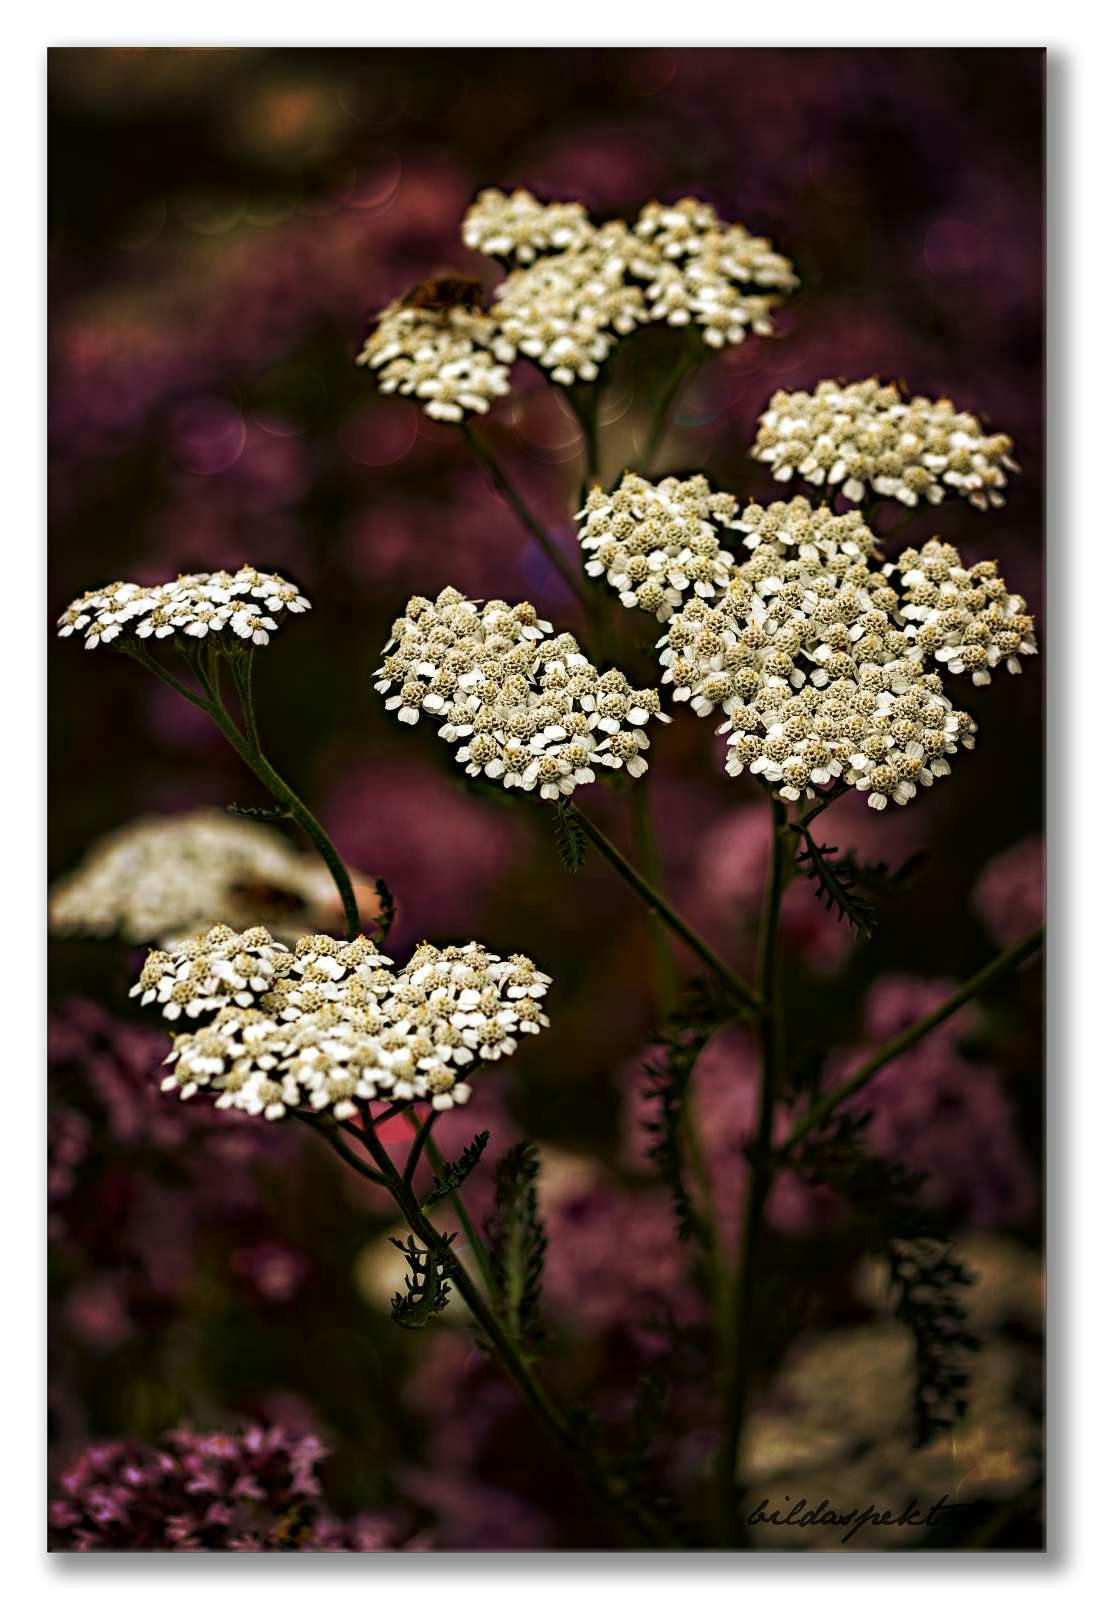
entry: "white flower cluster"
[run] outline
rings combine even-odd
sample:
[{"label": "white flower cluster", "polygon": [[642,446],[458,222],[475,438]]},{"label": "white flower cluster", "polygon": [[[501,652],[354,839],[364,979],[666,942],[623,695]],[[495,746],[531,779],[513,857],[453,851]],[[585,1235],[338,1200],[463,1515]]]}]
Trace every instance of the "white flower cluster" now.
[{"label": "white flower cluster", "polygon": [[81,635],[88,650],[120,639],[161,640],[177,637],[265,645],[278,626],[276,615],[283,611],[302,612],[311,608],[296,586],[275,574],[266,574],[248,565],[236,571],[184,575],[161,585],[144,586],[121,580],[74,600],[58,620],[59,636]]},{"label": "white flower cluster", "polygon": [[[794,801],[840,781],[867,792],[871,808],[883,809],[890,799],[902,805],[950,770],[948,758],[974,742],[975,723],[946,698],[935,662],[982,685],[999,664],[1020,671],[1020,656],[1036,652],[1033,624],[1020,597],[1009,595],[992,561],[965,569],[954,547],[934,541],[883,566],[873,534],[857,511],[839,516],[800,497],[790,502],[748,506],[729,524],[745,548],[716,599],[692,594],[674,614],[660,645],[665,682],[702,717],[719,707],[727,718],[717,731],[729,734],[726,767],[732,777],[747,769],[777,786],[782,798]],[[713,508],[696,503],[693,513],[710,525],[715,520]]]},{"label": "white flower cluster", "polygon": [[136,984],[129,991],[132,997],[140,996],[143,1007],[155,1003],[167,1019],[196,1018],[206,1011],[220,1011],[227,1003],[249,1008],[287,970],[288,950],[259,925],[237,934],[227,925],[218,924],[192,938],[179,941],[170,951],[161,949],[150,951]]},{"label": "white flower cluster", "polygon": [[578,244],[558,254],[544,256],[530,266],[514,270],[499,284],[493,309],[508,344],[538,363],[554,382],[568,386],[576,381],[593,382],[620,336],[633,332],[640,323],[649,320],[642,289],[628,278],[635,252],[635,240],[623,224],[616,222],[594,230]]},{"label": "white flower cluster", "polygon": [[402,722],[416,723],[423,712],[440,723],[440,738],[458,744],[457,757],[471,777],[484,776],[552,800],[571,794],[578,785],[595,781],[595,767],[624,768],[635,778],[645,771],[649,739],[643,728],[652,716],[667,722],[655,690],[635,690],[619,670],[598,673],[569,633],[557,635],[527,601],[513,607],[498,599],[479,605],[448,587],[433,601],[416,596],[396,621],[376,687]]},{"label": "white flower cluster", "polygon": [[853,502],[860,502],[868,489],[914,508],[922,499],[935,505],[950,493],[965,497],[979,509],[1002,506],[1007,472],[1019,470],[1011,455],[1013,441],[1005,434],[986,435],[974,414],[957,411],[949,399],[905,398],[897,386],[872,378],[843,387],[831,380],[822,381],[813,392],[776,392],[762,416],[752,455],[769,465],[777,481],[788,481],[795,475],[816,486],[832,486]]},{"label": "white flower cluster", "polygon": [[586,241],[593,230],[584,207],[576,203],[542,203],[526,189],[520,188],[509,194],[495,188],[481,191],[463,218],[462,235],[466,246],[486,256],[512,258],[522,265],[549,251],[564,250]]},{"label": "white flower cluster", "polygon": [[259,927],[240,934],[219,925],[174,952],[151,951],[134,993],[160,1005],[166,1017],[216,1015],[195,1031],[175,1035],[162,1088],[188,1098],[203,1089],[216,1093],[216,1105],[276,1120],[298,1105],[351,1118],[361,1100],[428,1100],[437,1112],[466,1101],[472,1092],[466,1077],[479,1065],[513,1053],[522,1035],[537,1033],[549,1024],[540,1002],[552,981],[525,956],[514,954],[505,961],[476,943],[442,949],[423,944],[398,974],[366,937],[346,942],[321,935],[306,935],[291,951]]},{"label": "white flower cluster", "polygon": [[271,914],[271,906],[282,906],[286,920],[309,927],[323,920],[323,907],[331,898],[331,879],[321,858],[298,851],[274,829],[262,823],[206,807],[177,815],[143,817],[99,839],[72,873],[52,887],[49,900],[50,931],[61,936],[84,934],[102,937],[117,935],[134,945],[162,940],[212,922],[237,922]]},{"label": "white flower cluster", "polygon": [[579,540],[588,555],[586,570],[592,577],[605,577],[623,605],[650,611],[662,622],[691,595],[713,600],[729,583],[734,563],[733,554],[722,548],[716,525],[731,528],[738,509],[734,495],[713,491],[705,477],[697,475],[683,481],[669,476],[656,485],[630,471],[611,495],[595,487],[577,519],[586,523]]},{"label": "white flower cluster", "polygon": [[517,356],[495,321],[488,315],[468,307],[456,306],[436,310],[423,307],[408,307],[398,301],[383,312],[356,361],[378,371],[380,391],[415,397],[425,402],[425,413],[436,420],[459,423],[467,413],[485,414],[494,400],[509,393],[509,365]]},{"label": "white flower cluster", "polygon": [[523,188],[508,194],[492,188],[478,195],[462,222],[464,242],[488,257],[504,257],[511,270],[497,287],[495,301],[482,312],[461,304],[432,308],[396,302],[384,310],[357,361],[379,371],[380,388],[423,399],[427,413],[438,420],[460,422],[468,411],[484,413],[495,398],[508,392],[508,367],[520,354],[534,360],[560,385],[594,381],[617,340],[645,323],[697,324],[705,342],[716,348],[743,340],[749,332],[771,334],[770,312],[799,283],[788,260],[740,226],[723,224],[709,206],[687,199],[667,207],[651,201],[633,227],[617,219],[596,227],[580,203],[543,204]]},{"label": "white flower cluster", "polygon": [[644,280],[650,320],[665,320],[674,325],[698,324],[704,341],[715,348],[742,342],[750,332],[768,336],[773,330],[769,314],[799,283],[789,260],[774,251],[769,240],[753,236],[738,224],[725,225],[710,206],[690,198],[666,206],[653,201],[645,206],[633,231],[642,247],[632,259],[632,273]]}]

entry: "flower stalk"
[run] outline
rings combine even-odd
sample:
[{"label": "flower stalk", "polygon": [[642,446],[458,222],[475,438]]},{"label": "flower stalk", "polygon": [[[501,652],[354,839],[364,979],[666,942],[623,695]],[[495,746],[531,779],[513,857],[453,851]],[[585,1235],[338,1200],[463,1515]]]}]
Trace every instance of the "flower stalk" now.
[{"label": "flower stalk", "polygon": [[334,845],[316,817],[267,758],[260,746],[253,697],[253,649],[247,648],[239,660],[234,654],[229,658],[244,721],[242,730],[230,715],[220,691],[217,656],[211,653],[203,662],[200,649],[187,657],[206,694],[198,696],[148,650],[133,648],[128,651],[156,676],[210,717],[234,751],[307,836],[325,862],[338,891],[342,906],[347,938],[354,939],[361,929],[359,908],[350,876]]},{"label": "flower stalk", "polygon": [[982,991],[1019,966],[1043,945],[1045,931],[1044,924],[1002,952],[959,987],[947,1000],[882,1046],[865,1064],[812,1106],[777,1148],[776,1156],[781,1161],[812,1132],[826,1122],[837,1108],[864,1087],[884,1067],[911,1048]]},{"label": "flower stalk", "polygon": [[750,1173],[738,1261],[724,1336],[724,1433],[718,1476],[720,1498],[728,1535],[739,1543],[745,1531],[740,1512],[739,1454],[748,1390],[749,1329],[756,1285],[758,1249],[773,1172],[772,1135],[776,1097],[780,1082],[784,1050],[784,1025],[780,939],[780,914],[785,887],[793,867],[793,850],[782,805],[772,800],[772,838],[767,889],[760,938],[758,983],[762,1004],[755,1021],[760,1070],[755,1137],[749,1152]]},{"label": "flower stalk", "polygon": [[643,900],[722,983],[730,995],[746,1010],[758,1011],[763,1003],[760,995],[731,969],[662,895],[617,848],[584,811],[571,801],[571,810],[590,841],[638,896]]}]

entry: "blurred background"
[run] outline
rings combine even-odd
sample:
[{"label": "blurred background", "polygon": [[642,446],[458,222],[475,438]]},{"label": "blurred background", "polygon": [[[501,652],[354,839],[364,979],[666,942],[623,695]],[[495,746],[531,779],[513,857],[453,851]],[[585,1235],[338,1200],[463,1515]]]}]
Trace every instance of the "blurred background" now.
[{"label": "blurred background", "polygon": [[[546,1365],[570,1396],[617,1420],[690,1291],[687,1259],[641,1157],[639,1058],[657,1026],[648,917],[598,859],[568,878],[552,846],[548,812],[462,781],[447,745],[386,715],[370,683],[392,621],[414,592],[529,598],[558,624],[581,629],[569,594],[450,428],[377,388],[352,361],[375,313],[417,281],[447,268],[498,276],[459,243],[463,210],[489,184],[584,202],[597,219],[635,215],[645,200],[697,195],[790,255],[803,282],[769,339],[753,339],[710,362],[676,404],[658,468],[700,470],[742,498],[776,499],[776,487],[748,453],[758,414],[774,389],[877,374],[968,408],[1013,437],[1022,472],[989,516],[959,502],[919,514],[900,542],[952,538],[968,561],[992,556],[1038,616],[1043,638],[1043,54],[1030,50],[60,50],[50,52],[50,595],[54,615],[86,587],[251,562],[296,580],[314,602],[263,654],[255,682],[267,749],[358,871],[387,878],[399,907],[388,950],[464,937],[527,951],[554,977],[551,1029],[441,1121],[446,1148],[489,1126],[494,1156],[521,1135],[543,1144],[555,1340]],[[161,1033],[142,1023],[125,994],[140,954],[119,941],[64,938],[51,945],[51,1438],[59,1470],[91,1441],[258,1420],[325,1441],[324,1492],[338,1517],[376,1513],[368,1539],[462,1549],[588,1546],[605,1535],[563,1471],[527,1463],[522,1408],[458,1328],[411,1335],[389,1323],[385,1301],[400,1276],[384,1212],[317,1142],[160,1099]],[[786,1394],[838,1393],[843,1368],[877,1374],[874,1401],[839,1411],[847,1454],[824,1457],[823,1493],[931,1488],[986,1508],[990,1545],[1038,1542],[1041,991],[1037,972],[1022,974],[873,1086],[876,1147],[926,1173],[930,1198],[981,1263],[987,1367],[965,1433],[911,1466],[884,1408],[904,1359],[862,1264],[863,1237],[813,1193],[777,1192],[768,1220],[778,1293],[766,1308],[764,1365],[789,1435]],[[916,1014],[1039,919],[1042,890],[1042,676],[1034,661],[1023,676],[957,697],[981,723],[978,750],[906,811],[876,815],[848,795],[817,831],[869,859],[927,858],[870,943],[856,943],[798,882],[787,901],[795,1060],[857,1048]],[[136,818],[264,798],[211,725],[128,661],[63,640],[51,646],[51,878],[71,872],[98,837]],[[768,805],[751,781],[726,779],[710,725],[683,715],[655,735],[649,787],[670,896],[722,952],[748,963],[765,872]],[[540,517],[567,542],[581,477],[581,435],[561,395],[526,363],[483,429]],[[703,1057],[704,1133],[728,1239],[739,1224],[754,1068],[747,1039],[727,1033]],[[634,458],[674,348],[663,328],[622,342],[605,401],[607,479]],[[683,1384],[666,1427],[665,1477],[684,1485],[709,1448],[701,1383]],[[640,684],[656,682],[653,621],[635,616],[617,659]],[[624,847],[632,826],[626,790],[597,787],[596,816]],[[489,1205],[489,1160],[468,1189],[473,1207]],[[802,1418],[813,1445],[832,1420]]]}]

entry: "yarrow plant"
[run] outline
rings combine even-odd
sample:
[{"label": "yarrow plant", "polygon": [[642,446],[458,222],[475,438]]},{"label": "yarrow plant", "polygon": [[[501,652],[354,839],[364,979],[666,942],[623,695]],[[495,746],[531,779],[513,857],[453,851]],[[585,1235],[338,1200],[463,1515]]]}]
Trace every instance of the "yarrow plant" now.
[{"label": "yarrow plant", "polygon": [[[771,328],[771,312],[799,283],[788,258],[698,200],[647,204],[634,222],[595,223],[580,205],[484,190],[464,217],[464,243],[507,269],[490,302],[475,281],[448,277],[415,286],[381,315],[358,360],[376,372],[381,390],[409,395],[460,430],[523,526],[553,563],[583,609],[589,652],[524,600],[470,599],[453,587],[407,601],[374,675],[386,709],[411,731],[428,719],[466,774],[550,806],[563,865],[580,871],[590,842],[653,914],[661,1025],[645,1088],[650,1157],[699,1270],[706,1324],[701,1340],[717,1395],[717,1447],[699,1472],[699,1533],[658,1481],[645,1423],[624,1447],[555,1399],[535,1368],[544,1346],[541,1290],[549,1243],[541,1215],[537,1151],[521,1142],[495,1163],[495,1208],[480,1232],[459,1191],[484,1157],[489,1128],[446,1161],[432,1134],[439,1116],[459,1119],[477,1072],[543,1032],[551,980],[529,955],[498,956],[474,940],[441,948],[422,942],[401,969],[382,950],[395,902],[378,879],[374,938],[363,935],[356,883],[323,826],[264,754],[254,691],[254,662],[283,615],[309,609],[294,583],[250,567],[145,586],[120,581],[81,597],[60,618],[60,634],[123,651],[206,714],[273,799],[259,820],[296,822],[323,859],[342,900],[345,938],[309,930],[291,944],[257,921],[239,931],[213,914],[192,928],[181,889],[178,923],[115,883],[146,841],[126,834],[58,898],[68,923],[159,937],[130,993],[174,1027],[163,1090],[273,1122],[304,1121],[403,1218],[406,1279],[391,1308],[398,1325],[419,1330],[444,1311],[454,1293],[561,1453],[628,1543],[654,1547],[747,1545],[741,1439],[753,1392],[755,1319],[767,1203],[779,1177],[829,1188],[870,1216],[915,1353],[916,1434],[925,1442],[961,1414],[965,1333],[959,1296],[968,1276],[915,1198],[916,1179],[862,1137],[873,1079],[1040,947],[1041,929],[1030,931],[926,1010],[833,1073],[840,1039],[818,1041],[823,1058],[811,1078],[788,1059],[780,918],[786,885],[799,874],[832,912],[868,938],[880,921],[876,901],[897,877],[813,837],[814,818],[851,787],[876,811],[910,802],[974,744],[977,725],[946,691],[1016,672],[1037,647],[1032,618],[989,560],[966,566],[956,546],[935,536],[889,556],[869,520],[875,498],[931,507],[950,493],[981,507],[1000,505],[1013,447],[947,401],[908,400],[878,380],[771,398],[753,451],[783,483],[800,476],[812,497],[753,504],[702,476],[648,478],[675,392],[700,359]],[[730,777],[757,776],[771,798],[771,860],[753,979],[740,976],[665,896],[640,782],[630,786],[638,864],[576,802],[577,791],[617,772],[639,780],[656,757],[647,729],[670,719],[661,695],[705,718],[718,713]],[[523,355],[563,388],[585,435],[585,480],[574,557],[562,552],[468,420],[508,392],[510,367]],[[730,1023],[752,1031],[755,1088],[738,1237],[728,1243],[695,1128],[694,1068],[707,1043]],[[640,469],[599,485],[597,400],[619,339],[657,321],[681,330],[681,361],[654,407]],[[636,683],[610,661],[600,597],[614,595],[637,630],[642,612],[655,619],[662,688]],[[212,905],[233,847],[214,830],[196,836]],[[676,979],[669,934],[704,967],[703,979],[684,991]],[[396,1162],[382,1127],[403,1116],[409,1150]],[[438,1206],[451,1210],[456,1232],[434,1223]],[[433,1174],[426,1192],[418,1181],[423,1156]]]}]

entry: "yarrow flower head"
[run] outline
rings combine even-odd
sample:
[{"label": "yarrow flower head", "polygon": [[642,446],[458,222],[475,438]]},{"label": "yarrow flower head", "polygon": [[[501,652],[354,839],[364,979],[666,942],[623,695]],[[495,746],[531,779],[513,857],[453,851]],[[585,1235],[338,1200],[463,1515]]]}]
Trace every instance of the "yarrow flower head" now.
[{"label": "yarrow flower head", "polygon": [[156,1004],[169,1021],[183,1016],[193,1019],[208,1011],[219,1011],[228,1003],[249,1008],[282,975],[291,970],[291,957],[286,947],[273,939],[266,929],[258,925],[238,934],[225,924],[218,924],[195,937],[179,941],[171,951],[153,950],[146,960],[136,984],[129,990],[131,997],[141,996],[141,1005]]},{"label": "yarrow flower head", "polygon": [[426,414],[438,421],[461,423],[468,413],[484,414],[495,400],[509,393],[509,366],[517,355],[494,319],[475,309],[456,305],[435,310],[424,307],[408,307],[398,300],[383,312],[357,359],[357,364],[377,370],[381,392],[406,395],[423,401]]},{"label": "yarrow flower head", "polygon": [[707,600],[717,597],[729,583],[734,565],[733,554],[722,548],[717,529],[729,529],[738,510],[734,496],[713,491],[705,477],[698,475],[684,481],[668,477],[656,485],[629,471],[613,494],[594,488],[578,518],[586,523],[579,539],[588,556],[585,569],[592,577],[604,577],[625,607],[639,606],[664,622],[691,594]]},{"label": "yarrow flower head", "polygon": [[416,596],[396,621],[385,660],[375,675],[387,709],[412,725],[424,714],[439,722],[439,737],[458,746],[456,756],[467,772],[555,800],[571,795],[577,786],[595,781],[597,766],[624,768],[634,778],[646,771],[647,725],[651,718],[667,721],[655,690],[635,690],[619,670],[598,673],[569,633],[557,634],[527,601],[514,606],[498,599],[479,604],[448,587],[433,601]]},{"label": "yarrow flower head", "polygon": [[[709,599],[675,584],[659,608],[672,621],[659,643],[665,683],[701,717],[719,707],[727,719],[717,731],[729,734],[726,767],[732,777],[747,769],[776,786],[781,797],[793,801],[841,780],[867,793],[871,808],[905,803],[950,770],[949,757],[974,744],[975,722],[947,699],[937,666],[983,686],[1000,665],[1019,672],[1022,656],[1037,652],[1033,623],[1020,596],[1011,596],[990,560],[966,569],[956,548],[936,540],[882,564],[874,536],[858,511],[841,515],[799,499],[745,508],[728,523],[743,545],[736,562],[724,551],[726,580]],[[691,480],[688,513],[710,529],[725,518],[725,496],[704,498],[697,480]],[[594,495],[593,514],[606,526],[632,502],[626,494],[619,509]],[[669,502],[680,492],[676,479],[660,486]],[[645,487],[637,492],[640,509],[647,504]]]},{"label": "yarrow flower head", "polygon": [[512,1053],[523,1035],[537,1033],[549,1024],[540,1002],[552,981],[525,956],[515,954],[504,960],[475,943],[441,949],[423,944],[399,973],[365,936],[348,942],[323,935],[305,935],[291,951],[258,928],[236,935],[230,928],[216,927],[171,951],[152,950],[132,994],[158,1006],[169,1020],[212,1018],[194,1031],[175,1035],[162,1088],[188,1099],[203,1089],[215,1093],[217,1106],[277,1120],[298,1105],[348,1119],[368,1099],[428,1100],[437,1112],[467,1101],[472,1090],[466,1078],[477,1066]]},{"label": "yarrow flower head", "polygon": [[508,368],[520,354],[538,363],[554,383],[594,382],[619,339],[646,323],[664,321],[673,326],[697,325],[704,342],[714,348],[741,342],[749,333],[771,334],[771,311],[799,284],[789,261],[739,225],[725,225],[710,207],[691,199],[666,206],[650,201],[633,227],[618,219],[596,226],[580,203],[542,203],[524,188],[508,194],[493,188],[479,194],[463,220],[463,242],[483,255],[504,260],[509,270],[488,306],[418,303],[416,293],[386,308],[357,360],[379,372],[381,390],[418,397],[432,418],[460,423],[468,412],[484,413],[495,398],[508,393]]},{"label": "yarrow flower head", "polygon": [[58,620],[59,636],[81,635],[88,650],[104,643],[195,639],[211,643],[265,645],[279,624],[277,618],[284,611],[298,613],[310,609],[310,602],[289,581],[246,565],[234,573],[223,572],[183,575],[162,585],[142,586],[123,580],[100,589],[89,591],[70,605]]},{"label": "yarrow flower head", "polygon": [[271,901],[283,903],[286,917],[306,925],[322,921],[321,910],[330,897],[330,876],[321,858],[297,851],[273,827],[208,807],[175,815],[143,817],[97,840],[75,871],[53,886],[49,901],[50,929],[56,934],[116,935],[138,945],[220,921],[236,921],[249,912],[268,914]]},{"label": "yarrow flower head", "polygon": [[906,398],[895,384],[883,385],[873,377],[844,387],[829,379],[819,383],[813,393],[777,391],[762,416],[752,455],[769,466],[776,480],[786,482],[796,475],[814,486],[830,486],[853,502],[860,502],[868,490],[914,508],[922,500],[936,505],[949,494],[962,496],[979,509],[1002,506],[1007,473],[1019,470],[1012,457],[1013,441],[1003,433],[988,435],[973,414],[958,411],[949,399]]},{"label": "yarrow flower head", "polygon": [[704,342],[716,349],[742,342],[750,332],[767,336],[773,332],[769,313],[800,284],[789,260],[773,250],[769,240],[751,235],[740,224],[724,224],[710,205],[688,198],[667,206],[652,201],[643,208],[633,233],[643,247],[633,259],[632,272],[644,281],[650,320],[664,320],[675,326],[694,323],[701,328]]},{"label": "yarrow flower head", "polygon": [[490,257],[511,258],[524,265],[549,252],[564,250],[587,241],[593,230],[585,208],[577,203],[542,203],[528,189],[520,188],[509,194],[493,187],[479,193],[463,219],[462,237],[468,247]]}]

